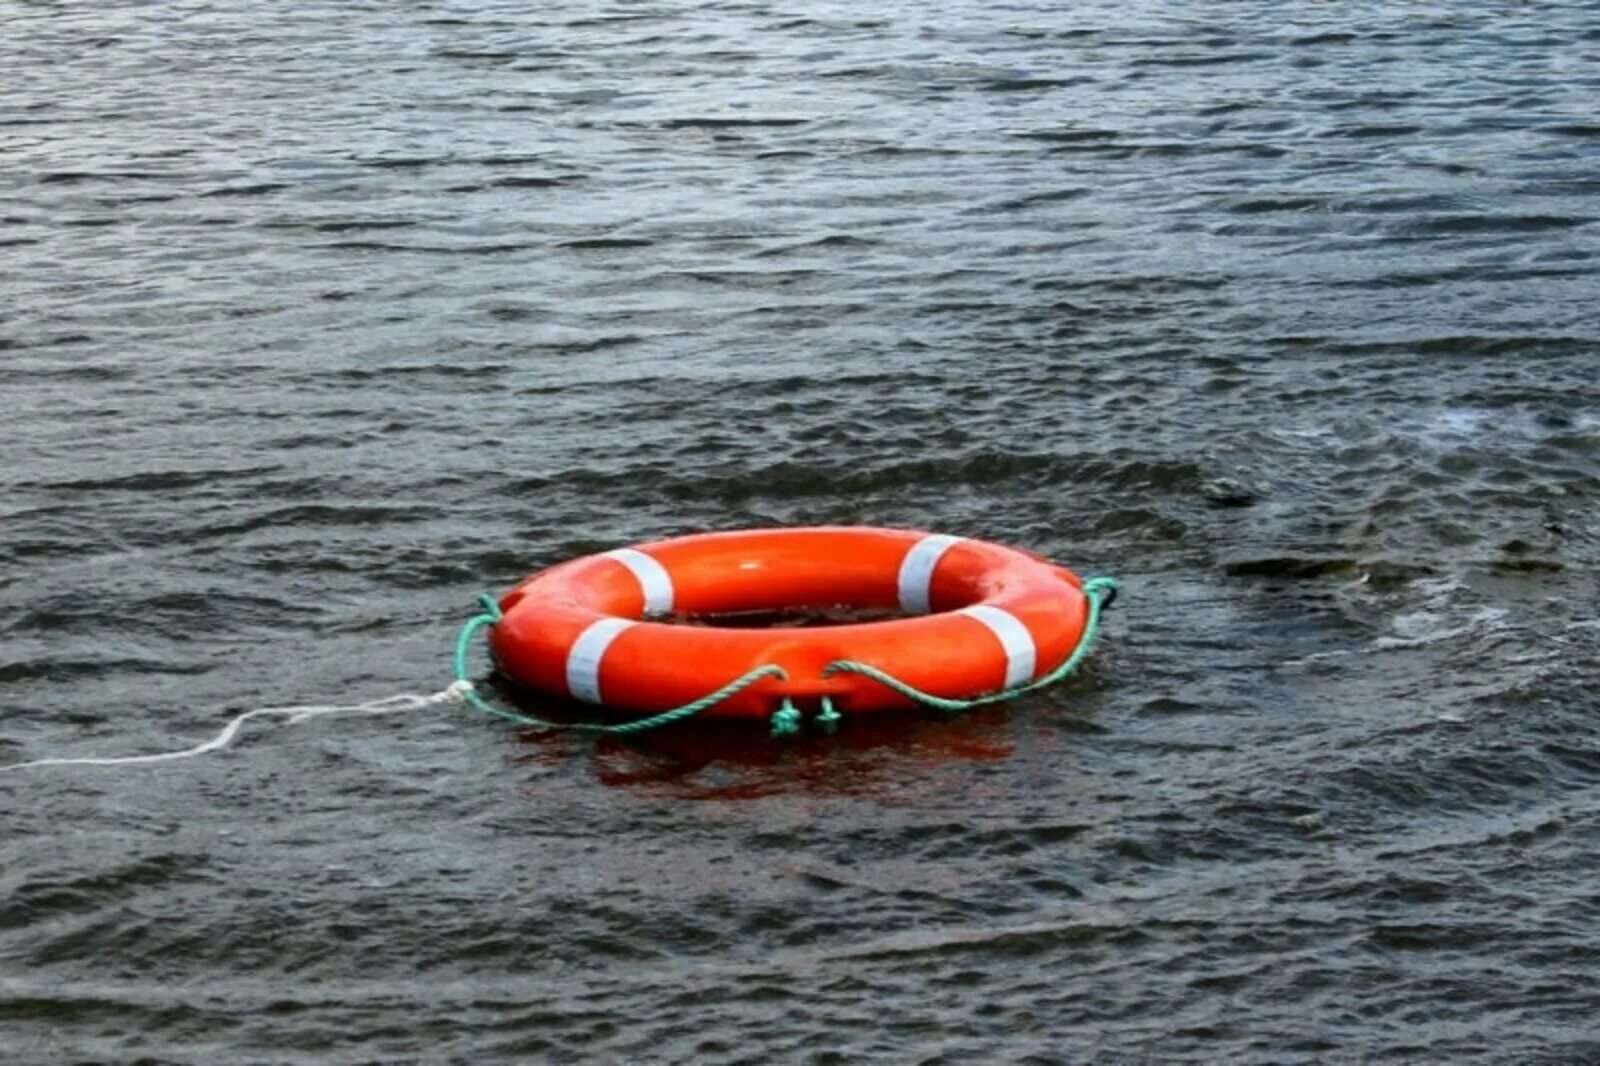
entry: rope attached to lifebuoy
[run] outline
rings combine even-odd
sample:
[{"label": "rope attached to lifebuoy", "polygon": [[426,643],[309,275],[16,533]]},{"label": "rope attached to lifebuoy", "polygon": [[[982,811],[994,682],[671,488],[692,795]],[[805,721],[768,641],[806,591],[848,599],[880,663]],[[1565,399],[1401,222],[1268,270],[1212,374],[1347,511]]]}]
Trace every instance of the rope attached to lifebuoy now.
[{"label": "rope attached to lifebuoy", "polygon": [[[481,712],[522,725],[546,729],[570,729],[605,735],[636,734],[691,718],[767,677],[786,679],[788,674],[775,664],[758,667],[699,699],[649,717],[621,723],[561,722],[546,720],[496,707],[479,695],[470,680],[467,660],[472,638],[480,628],[492,627],[503,618],[495,599],[486,594],[478,598],[483,611],[466,621],[457,641],[455,655],[455,683],[464,702]],[[1116,598],[1119,584],[1108,576],[1087,580],[1081,588],[1088,604],[1088,618],[1074,650],[1057,668],[1034,681],[970,699],[952,699],[924,692],[867,663],[851,660],[834,660],[823,667],[822,677],[849,672],[870,678],[922,704],[949,713],[1010,700],[1059,682],[1073,673],[1092,646],[1100,627],[1102,614]],[[798,734],[804,726],[804,714],[786,697],[770,718],[770,735],[781,738]],[[844,716],[825,695],[812,722],[828,734],[836,731]]]}]

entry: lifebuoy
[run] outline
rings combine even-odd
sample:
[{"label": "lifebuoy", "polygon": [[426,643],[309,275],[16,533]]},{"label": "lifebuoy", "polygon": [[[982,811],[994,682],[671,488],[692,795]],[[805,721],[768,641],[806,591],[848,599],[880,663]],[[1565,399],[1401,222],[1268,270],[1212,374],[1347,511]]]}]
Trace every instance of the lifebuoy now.
[{"label": "lifebuoy", "polygon": [[[825,697],[844,712],[887,711],[915,706],[909,696],[870,676],[837,669],[839,662],[864,663],[925,693],[958,700],[1016,688],[1049,674],[1077,650],[1092,613],[1081,580],[1071,572],[1030,553],[986,541],[913,531],[864,527],[817,527],[721,532],[680,537],[579,558],[531,575],[501,598],[489,645],[501,672],[514,683],[540,692],[646,715],[685,705],[764,665],[781,668],[703,711],[715,717],[765,718],[786,701],[810,709]],[[903,613],[892,620],[803,628],[712,627],[670,624],[672,615],[715,615],[841,606]]]}]

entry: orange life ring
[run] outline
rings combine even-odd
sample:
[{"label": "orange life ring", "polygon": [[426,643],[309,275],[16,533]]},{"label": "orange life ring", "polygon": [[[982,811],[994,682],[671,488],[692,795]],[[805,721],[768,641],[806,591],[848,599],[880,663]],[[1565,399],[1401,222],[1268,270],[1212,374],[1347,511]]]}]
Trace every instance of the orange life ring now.
[{"label": "orange life ring", "polygon": [[[916,705],[905,695],[863,674],[827,670],[841,660],[863,661],[923,692],[957,700],[1022,686],[1058,668],[1077,647],[1091,615],[1079,577],[1031,553],[983,541],[914,531],[863,527],[816,527],[723,532],[681,537],[580,558],[537,573],[514,587],[498,602],[502,616],[490,632],[490,648],[503,675],[525,688],[630,712],[654,713],[695,701],[753,669],[774,664],[786,675],[763,678],[703,712],[714,717],[766,718],[786,699],[810,710],[824,697],[848,713],[904,709]],[[842,606],[896,610],[908,618],[807,628],[716,628],[652,621],[671,615],[708,615]]]}]

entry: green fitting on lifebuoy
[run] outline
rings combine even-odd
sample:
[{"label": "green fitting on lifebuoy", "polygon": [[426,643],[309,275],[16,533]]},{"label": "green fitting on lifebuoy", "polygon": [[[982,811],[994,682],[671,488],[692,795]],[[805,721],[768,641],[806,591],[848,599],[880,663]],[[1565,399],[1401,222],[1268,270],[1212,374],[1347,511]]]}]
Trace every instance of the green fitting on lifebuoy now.
[{"label": "green fitting on lifebuoy", "polygon": [[834,706],[829,696],[823,696],[821,700],[821,709],[815,720],[816,724],[825,732],[831,734],[835,732],[843,719],[842,715]]},{"label": "green fitting on lifebuoy", "polygon": [[771,718],[771,736],[775,738],[782,738],[797,735],[800,731],[802,723],[802,714],[786,696],[779,708],[773,714]]}]

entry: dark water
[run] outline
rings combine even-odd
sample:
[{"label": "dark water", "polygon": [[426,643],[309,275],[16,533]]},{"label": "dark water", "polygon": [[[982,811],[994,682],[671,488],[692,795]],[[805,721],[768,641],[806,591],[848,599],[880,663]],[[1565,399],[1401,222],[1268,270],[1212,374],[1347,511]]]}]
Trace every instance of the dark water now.
[{"label": "dark water", "polygon": [[1600,1061],[1600,316],[1600,10],[1587,3],[586,4],[0,4],[0,761],[158,751],[199,742],[245,708],[439,690],[472,597],[569,555],[702,528],[825,521],[907,525],[1010,541],[1125,582],[1104,646],[1071,684],[1008,708],[789,744],[681,735],[644,746],[515,732],[462,710],[257,725],[233,751],[149,768],[51,767],[0,775],[0,1033],[6,1062],[928,1061]]}]

